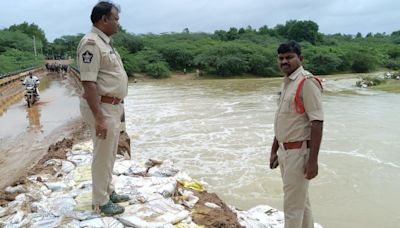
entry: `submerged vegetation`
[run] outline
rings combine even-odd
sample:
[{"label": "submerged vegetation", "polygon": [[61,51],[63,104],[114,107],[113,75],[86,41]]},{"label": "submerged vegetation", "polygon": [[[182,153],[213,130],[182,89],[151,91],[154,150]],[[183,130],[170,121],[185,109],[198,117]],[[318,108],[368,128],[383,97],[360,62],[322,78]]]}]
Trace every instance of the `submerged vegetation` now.
[{"label": "submerged vegetation", "polygon": [[400,72],[391,73],[389,72],[385,72],[387,73],[377,76],[364,76],[360,78],[361,79],[356,82],[356,86],[363,88],[371,87],[377,90],[380,90],[390,92],[400,92]]},{"label": "submerged vegetation", "polygon": [[370,88],[377,90],[378,90],[395,93],[400,93],[400,80],[390,79],[389,79],[385,81],[386,82]]},{"label": "submerged vegetation", "polygon": [[[198,68],[203,75],[215,75],[219,77],[246,75],[269,77],[278,75],[279,71],[276,65],[276,49],[279,43],[289,40],[295,40],[301,43],[305,57],[305,67],[315,74],[319,75],[343,73],[349,72],[362,73],[383,69],[400,70],[400,30],[390,34],[380,33],[363,35],[359,33],[355,35],[339,34],[328,35],[320,33],[318,25],[312,21],[303,21],[291,20],[283,24],[279,24],[272,28],[265,26],[256,29],[249,26],[245,28],[231,28],[227,30],[218,30],[211,34],[207,33],[191,33],[187,27],[180,33],[146,34],[132,34],[121,28],[120,32],[114,36],[114,43],[123,59],[126,70],[130,76],[136,73],[143,73],[158,78],[167,77],[172,72],[195,72]],[[66,35],[56,39],[52,43],[48,43],[42,30],[34,24],[23,23],[0,31],[0,72],[15,70],[24,66],[36,63],[46,58],[57,58],[74,57],[78,43],[83,34],[73,35]],[[36,37],[37,60],[33,62],[33,36]]]}]

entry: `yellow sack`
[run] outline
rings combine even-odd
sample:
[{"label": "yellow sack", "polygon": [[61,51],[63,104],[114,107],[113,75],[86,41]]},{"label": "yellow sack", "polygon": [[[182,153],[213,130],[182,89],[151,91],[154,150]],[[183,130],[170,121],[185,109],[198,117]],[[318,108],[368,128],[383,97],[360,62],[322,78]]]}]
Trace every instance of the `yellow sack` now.
[{"label": "yellow sack", "polygon": [[179,228],[204,228],[204,226],[200,225],[192,225],[181,223],[177,223],[179,224],[174,225],[174,227]]},{"label": "yellow sack", "polygon": [[206,190],[202,184],[198,181],[197,182],[196,180],[191,182],[185,181],[179,181],[180,184],[186,188],[189,188],[195,190],[199,192],[202,192]]}]

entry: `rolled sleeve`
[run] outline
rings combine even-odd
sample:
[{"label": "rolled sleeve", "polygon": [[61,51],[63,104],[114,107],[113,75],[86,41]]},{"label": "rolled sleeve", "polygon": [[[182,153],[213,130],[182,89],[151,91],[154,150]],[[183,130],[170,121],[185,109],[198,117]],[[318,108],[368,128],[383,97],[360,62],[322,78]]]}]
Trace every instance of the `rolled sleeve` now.
[{"label": "rolled sleeve", "polygon": [[80,72],[80,77],[81,81],[97,81],[97,77],[99,72],[100,66],[101,57],[99,48],[96,45],[92,44],[84,44],[79,50],[77,57],[78,57],[79,68]]},{"label": "rolled sleeve", "polygon": [[324,115],[322,105],[322,92],[320,86],[316,80],[311,79],[307,79],[304,83],[302,91],[302,95],[304,107],[306,113],[310,121],[317,120],[323,121],[324,119]]},{"label": "rolled sleeve", "polygon": [[96,82],[97,80],[98,72],[82,72],[81,70],[80,75],[81,82],[82,81],[92,81]]}]

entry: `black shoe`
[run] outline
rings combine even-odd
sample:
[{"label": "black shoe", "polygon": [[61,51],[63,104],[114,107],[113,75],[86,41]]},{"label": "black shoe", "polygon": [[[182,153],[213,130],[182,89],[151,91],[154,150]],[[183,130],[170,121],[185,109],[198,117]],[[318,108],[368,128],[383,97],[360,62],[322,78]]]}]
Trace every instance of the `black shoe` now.
[{"label": "black shoe", "polygon": [[125,211],[124,207],[121,206],[112,202],[111,203],[111,200],[104,205],[99,207],[101,213],[106,214],[104,215],[109,215],[113,216],[114,215],[121,214]]},{"label": "black shoe", "polygon": [[125,202],[130,200],[130,197],[127,195],[120,194],[122,195],[117,194],[115,191],[113,191],[110,196],[110,200],[114,203],[116,203]]}]

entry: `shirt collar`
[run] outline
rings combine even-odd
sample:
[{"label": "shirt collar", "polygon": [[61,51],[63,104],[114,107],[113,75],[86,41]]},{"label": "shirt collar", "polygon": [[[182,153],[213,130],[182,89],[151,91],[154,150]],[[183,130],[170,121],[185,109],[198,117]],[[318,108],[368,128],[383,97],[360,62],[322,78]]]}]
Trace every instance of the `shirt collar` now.
[{"label": "shirt collar", "polygon": [[303,73],[304,68],[303,70],[303,66],[299,66],[292,74],[288,76],[289,79],[294,80],[301,74],[302,71]]},{"label": "shirt collar", "polygon": [[93,25],[91,31],[99,35],[99,36],[105,43],[110,44],[111,44],[111,38],[108,36],[103,32],[101,30],[94,26]]}]

